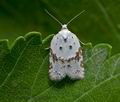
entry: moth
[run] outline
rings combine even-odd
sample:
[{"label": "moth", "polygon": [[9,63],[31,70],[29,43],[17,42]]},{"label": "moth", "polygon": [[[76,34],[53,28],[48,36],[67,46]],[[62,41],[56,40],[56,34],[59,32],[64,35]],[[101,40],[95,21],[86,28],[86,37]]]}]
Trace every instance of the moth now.
[{"label": "moth", "polygon": [[80,41],[76,35],[70,31],[69,30],[67,27],[70,22],[72,21],[82,13],[84,12],[84,10],[72,18],[67,24],[63,24],[59,21],[52,15],[46,10],[46,12],[62,26],[61,30],[54,36],[51,42],[50,46],[50,50],[49,63],[50,61],[49,70],[49,78],[53,81],[59,81],[66,77],[67,76],[71,79],[73,80],[82,79],[84,78],[84,71],[83,60],[82,49],[80,43]]}]

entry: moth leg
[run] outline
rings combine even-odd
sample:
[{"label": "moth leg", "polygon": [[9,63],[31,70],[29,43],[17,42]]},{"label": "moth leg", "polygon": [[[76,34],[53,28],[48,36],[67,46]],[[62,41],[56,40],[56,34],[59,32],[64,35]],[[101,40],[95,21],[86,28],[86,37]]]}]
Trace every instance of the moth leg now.
[{"label": "moth leg", "polygon": [[50,47],[48,47],[44,49],[48,51],[49,49],[50,51]]}]

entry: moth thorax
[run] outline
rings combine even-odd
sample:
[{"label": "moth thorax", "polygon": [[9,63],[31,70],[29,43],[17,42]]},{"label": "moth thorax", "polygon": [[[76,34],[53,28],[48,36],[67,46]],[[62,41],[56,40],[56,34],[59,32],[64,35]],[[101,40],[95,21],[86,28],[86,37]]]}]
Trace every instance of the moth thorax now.
[{"label": "moth thorax", "polygon": [[66,28],[64,27],[63,29],[63,26],[60,32],[59,30],[59,34],[63,36],[64,39],[68,39],[67,38],[71,32]]}]

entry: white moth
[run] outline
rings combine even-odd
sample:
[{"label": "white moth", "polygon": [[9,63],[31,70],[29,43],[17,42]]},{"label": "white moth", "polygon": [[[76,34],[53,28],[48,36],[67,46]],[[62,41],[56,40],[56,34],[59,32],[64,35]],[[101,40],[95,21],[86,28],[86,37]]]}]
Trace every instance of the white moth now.
[{"label": "white moth", "polygon": [[72,79],[74,80],[78,79],[82,79],[84,78],[84,74],[83,59],[81,46],[79,40],[75,34],[68,30],[67,25],[82,13],[85,11],[83,11],[81,12],[73,18],[66,24],[64,24],[64,25],[53,16],[47,11],[46,11],[48,14],[58,22],[61,24],[62,28],[53,38],[51,42],[50,49],[50,57],[49,61],[50,59],[49,74],[49,78],[54,81],[59,81],[66,77],[67,76]]}]

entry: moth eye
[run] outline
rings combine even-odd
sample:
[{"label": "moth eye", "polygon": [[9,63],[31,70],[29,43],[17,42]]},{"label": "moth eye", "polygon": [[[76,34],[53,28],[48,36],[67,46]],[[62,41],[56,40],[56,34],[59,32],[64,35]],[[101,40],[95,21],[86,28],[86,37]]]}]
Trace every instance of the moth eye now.
[{"label": "moth eye", "polygon": [[70,44],[69,49],[72,49],[72,45],[71,46]]},{"label": "moth eye", "polygon": [[62,50],[62,47],[60,45],[59,49]]}]

